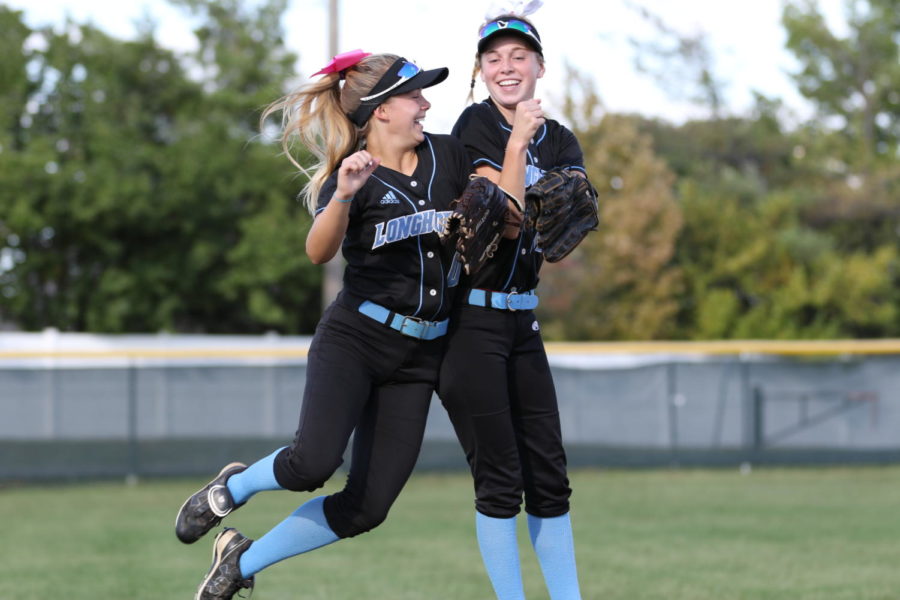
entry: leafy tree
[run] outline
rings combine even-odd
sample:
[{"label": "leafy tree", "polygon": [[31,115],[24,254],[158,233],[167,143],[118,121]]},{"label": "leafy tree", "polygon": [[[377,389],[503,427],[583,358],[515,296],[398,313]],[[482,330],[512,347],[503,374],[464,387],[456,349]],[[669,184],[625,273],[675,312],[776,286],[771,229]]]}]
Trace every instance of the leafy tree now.
[{"label": "leafy tree", "polygon": [[671,265],[682,220],[672,192],[673,175],[662,161],[654,155],[650,136],[640,134],[631,118],[613,115],[597,117],[599,100],[590,82],[570,69],[570,78],[579,92],[568,96],[584,98],[579,107],[570,101],[565,110],[565,117],[574,124],[573,131],[581,142],[589,178],[596,186],[600,195],[601,221],[599,231],[590,234],[574,253],[556,265],[547,265],[542,271],[544,301],[540,310],[544,329],[549,338],[584,339],[650,339],[669,336],[674,330],[674,316],[678,308],[676,295],[682,283],[680,271]]},{"label": "leafy tree", "polygon": [[788,34],[787,47],[800,62],[800,69],[794,76],[800,92],[815,103],[821,115],[837,126],[848,142],[842,145],[842,159],[847,162],[868,166],[876,156],[896,160],[900,133],[900,0],[846,0],[848,34],[843,39],[830,30],[816,3],[811,0],[789,1],[784,9],[782,20]]},{"label": "leafy tree", "polygon": [[[694,339],[880,337],[899,334],[897,233],[900,229],[900,167],[897,160],[898,6],[896,0],[848,1],[850,36],[841,40],[829,32],[811,2],[791,4],[784,10],[790,45],[804,67],[798,78],[802,92],[815,101],[820,113],[816,119],[789,130],[781,102],[758,95],[751,115],[724,118],[716,108],[719,87],[700,37],[689,44],[660,22],[656,26],[673,45],[641,45],[643,53],[669,64],[681,62],[711,76],[687,78],[707,90],[712,119],[676,125],[637,117],[595,116],[600,102],[586,92],[568,106],[567,116],[577,124],[592,180],[616,182],[625,193],[635,176],[617,178],[625,164],[635,169],[661,157],[675,174],[675,195],[667,190],[673,180],[664,168],[640,182],[640,189],[654,190],[662,209],[671,198],[678,218],[647,220],[644,230],[629,219],[648,211],[633,197],[627,204],[603,186],[605,229],[587,240],[571,260],[545,270],[545,289],[561,288],[544,307],[546,315],[569,315],[544,323],[549,334],[576,338],[579,327],[589,337],[640,339],[665,336]],[[646,256],[668,257],[641,271],[635,253],[631,261],[616,259],[628,240],[642,247]],[[655,311],[639,311],[640,298],[654,298]],[[633,297],[614,285],[623,282],[640,293]],[[652,147],[638,143],[642,135],[652,136]],[[671,251],[654,254],[651,247]]]},{"label": "leafy tree", "polygon": [[[28,97],[34,92],[35,86],[27,75],[28,65],[34,53],[32,49],[26,47],[26,41],[31,33],[30,29],[22,22],[22,13],[0,6],[0,31],[5,32],[0,38],[0,48],[4,57],[0,64],[0,182],[6,180],[16,169],[14,158],[25,143],[26,124],[31,117],[24,112]],[[3,211],[0,215],[0,325],[12,319],[11,311],[6,309],[18,292],[20,284],[11,273],[25,258],[20,235],[9,226],[9,212]],[[11,203],[0,194],[0,206],[5,208]]]},{"label": "leafy tree", "polygon": [[19,14],[0,8],[5,30],[18,33],[3,40],[12,47],[3,72],[3,147],[0,162],[0,276],[3,297],[0,318],[27,330],[51,326],[64,330],[111,332],[172,330],[186,332],[257,332],[272,328],[288,333],[311,331],[318,316],[318,270],[303,257],[303,239],[309,220],[295,196],[301,185],[274,146],[261,144],[255,131],[260,107],[279,95],[293,59],[283,48],[275,14],[284,9],[283,1],[265,4],[255,19],[248,19],[239,2],[194,4],[204,11],[200,48],[193,57],[181,57],[157,45],[150,25],[135,42],[113,39],[95,28],[70,22],[60,30],[27,31]]},{"label": "leafy tree", "polygon": [[804,200],[789,192],[775,192],[760,196],[750,203],[740,198],[742,185],[736,177],[732,182],[722,181],[711,187],[685,181],[679,191],[686,223],[679,245],[678,263],[684,270],[690,288],[683,322],[687,336],[695,339],[746,338],[791,339],[801,338],[878,337],[892,334],[897,317],[896,303],[898,298],[894,280],[898,257],[894,247],[882,246],[870,252],[841,253],[832,235],[814,230],[803,223],[801,212]]},{"label": "leafy tree", "polygon": [[[895,289],[897,212],[894,208],[898,181],[896,166],[885,165],[865,176],[853,173],[847,163],[835,158],[848,141],[816,120],[791,130],[784,126],[785,115],[780,102],[758,95],[755,109],[750,115],[674,125],[656,120],[639,120],[639,129],[653,136],[656,150],[678,175],[677,198],[685,218],[674,261],[682,269],[686,283],[680,305],[676,336],[697,339],[738,338],[813,338],[896,335]],[[866,311],[851,310],[851,306],[866,306]]]},{"label": "leafy tree", "polygon": [[705,178],[716,177],[720,168],[742,173],[760,189],[773,189],[807,179],[807,164],[795,158],[801,138],[783,126],[783,108],[780,102],[757,95],[755,108],[749,116],[720,118],[716,120],[696,120],[677,125],[656,119],[636,118],[639,130],[652,136],[655,150],[668,164],[678,178]]},{"label": "leafy tree", "polygon": [[723,98],[726,82],[715,73],[715,57],[709,46],[706,33],[683,34],[669,26],[660,17],[645,6],[626,0],[626,4],[640,15],[656,31],[656,36],[650,41],[631,38],[630,42],[637,52],[634,65],[638,71],[652,76],[669,95],[687,100],[708,109],[712,120],[720,119],[724,110]]}]

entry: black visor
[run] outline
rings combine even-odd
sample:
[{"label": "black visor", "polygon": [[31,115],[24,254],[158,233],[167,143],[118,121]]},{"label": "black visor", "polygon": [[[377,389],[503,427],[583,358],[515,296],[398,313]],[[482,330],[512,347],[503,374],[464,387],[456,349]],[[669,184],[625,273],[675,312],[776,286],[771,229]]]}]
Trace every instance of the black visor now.
[{"label": "black visor", "polygon": [[446,79],[449,73],[447,67],[424,71],[415,64],[401,57],[390,67],[372,89],[361,100],[359,107],[347,116],[357,127],[361,127],[366,123],[377,106],[392,96],[405,93],[417,89],[424,89],[435,85]]}]

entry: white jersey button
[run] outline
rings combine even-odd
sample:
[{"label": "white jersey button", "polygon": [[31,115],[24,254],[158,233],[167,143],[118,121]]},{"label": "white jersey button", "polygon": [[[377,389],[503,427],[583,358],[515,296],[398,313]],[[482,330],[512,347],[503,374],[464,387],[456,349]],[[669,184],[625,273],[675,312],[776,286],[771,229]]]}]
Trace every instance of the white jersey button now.
[{"label": "white jersey button", "polygon": [[427,257],[429,258],[433,258],[434,256],[434,252],[430,251],[427,253]]},{"label": "white jersey button", "polygon": [[526,249],[522,249],[521,252],[522,255],[526,255],[527,251]]},{"label": "white jersey button", "polygon": [[431,289],[429,293],[431,296],[435,296],[437,295],[437,291],[435,289]]},{"label": "white jersey button", "polygon": [[417,181],[414,180],[410,182],[411,187],[416,187],[418,185]]},{"label": "white jersey button", "polygon": [[422,199],[418,201],[418,203],[420,206],[424,206],[425,204],[425,200]]}]

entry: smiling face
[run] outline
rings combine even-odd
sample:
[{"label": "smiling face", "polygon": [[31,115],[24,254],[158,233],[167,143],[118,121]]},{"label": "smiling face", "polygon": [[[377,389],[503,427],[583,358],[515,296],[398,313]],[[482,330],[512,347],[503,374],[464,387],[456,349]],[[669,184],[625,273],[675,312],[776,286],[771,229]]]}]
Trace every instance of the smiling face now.
[{"label": "smiling face", "polygon": [[391,97],[376,109],[376,115],[384,119],[388,127],[388,132],[393,135],[407,136],[417,145],[425,140],[422,121],[431,105],[423,94],[422,89],[418,89],[395,95]]},{"label": "smiling face", "polygon": [[488,89],[490,95],[497,104],[514,111],[519,102],[532,99],[535,93],[537,80],[544,75],[544,67],[540,55],[518,36],[512,35],[502,35],[491,41],[480,57],[481,76]]}]

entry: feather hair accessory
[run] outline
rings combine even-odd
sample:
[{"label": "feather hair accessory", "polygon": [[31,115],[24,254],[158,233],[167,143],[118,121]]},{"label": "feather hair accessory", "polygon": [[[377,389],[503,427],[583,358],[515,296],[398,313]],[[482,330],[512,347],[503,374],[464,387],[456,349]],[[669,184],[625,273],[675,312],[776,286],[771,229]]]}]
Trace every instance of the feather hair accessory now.
[{"label": "feather hair accessory", "polygon": [[520,16],[527,16],[538,10],[543,4],[543,0],[494,0],[490,5],[485,15],[485,21],[490,21],[502,15],[512,14]]}]

